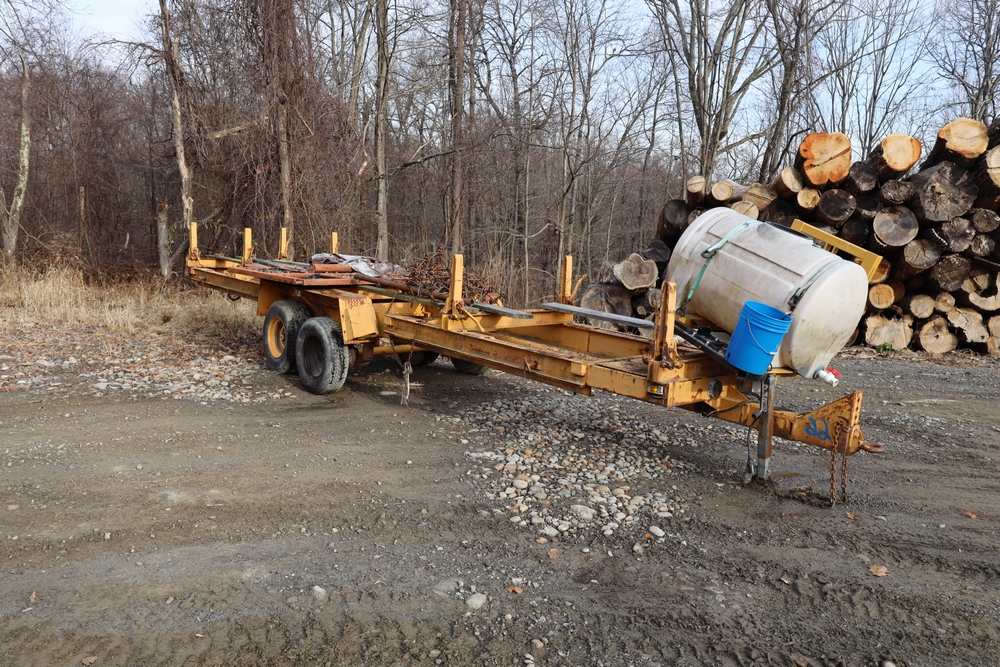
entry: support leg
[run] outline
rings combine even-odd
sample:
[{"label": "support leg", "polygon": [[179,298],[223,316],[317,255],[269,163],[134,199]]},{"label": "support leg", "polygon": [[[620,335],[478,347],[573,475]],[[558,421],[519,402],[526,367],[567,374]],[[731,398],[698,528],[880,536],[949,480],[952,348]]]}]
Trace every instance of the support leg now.
[{"label": "support leg", "polygon": [[775,385],[775,376],[768,375],[761,381],[760,402],[760,413],[758,425],[758,443],[756,476],[760,479],[768,479],[771,473],[770,468],[772,440],[774,412],[773,407],[773,393]]}]

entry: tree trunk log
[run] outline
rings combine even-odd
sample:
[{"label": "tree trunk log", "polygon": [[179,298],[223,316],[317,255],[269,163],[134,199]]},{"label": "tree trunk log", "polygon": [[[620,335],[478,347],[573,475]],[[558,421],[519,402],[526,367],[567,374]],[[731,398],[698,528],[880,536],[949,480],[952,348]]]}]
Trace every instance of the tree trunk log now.
[{"label": "tree trunk log", "polygon": [[854,162],[851,166],[847,177],[841,185],[841,188],[856,196],[874,191],[878,186],[878,172],[871,166],[865,162]]},{"label": "tree trunk log", "polygon": [[747,189],[742,196],[742,201],[747,201],[755,205],[759,211],[765,210],[778,196],[767,186],[761,183],[753,183]]},{"label": "tree trunk log", "polygon": [[939,132],[934,146],[921,168],[923,170],[946,161],[952,162],[964,168],[971,168],[976,161],[987,149],[989,142],[986,125],[981,122],[967,118],[959,118],[945,125]]},{"label": "tree trunk log", "polygon": [[991,257],[996,252],[996,244],[994,239],[985,235],[977,234],[972,241],[969,247],[964,254],[975,259],[983,259]]},{"label": "tree trunk log", "polygon": [[983,323],[983,317],[981,313],[969,308],[956,308],[947,314],[948,321],[956,331],[961,342],[968,344],[986,343],[990,335],[987,328]]},{"label": "tree trunk log", "polygon": [[796,205],[801,212],[806,215],[811,215],[820,201],[820,194],[819,190],[809,187],[803,187],[796,196]]},{"label": "tree trunk log", "polygon": [[759,208],[751,202],[743,200],[739,200],[730,205],[730,208],[739,213],[755,220],[759,219],[760,215]]},{"label": "tree trunk log", "polygon": [[929,239],[914,239],[905,245],[903,249],[903,261],[910,267],[918,271],[930,270],[940,259],[942,254],[940,245]]},{"label": "tree trunk log", "polygon": [[981,294],[971,293],[967,299],[970,305],[971,305],[981,312],[994,312],[1000,310],[1000,293],[994,294],[990,296],[982,296]]},{"label": "tree trunk log", "polygon": [[937,288],[944,292],[952,292],[960,289],[963,282],[967,277],[971,268],[969,260],[959,255],[948,255],[940,260],[931,270],[930,278]]},{"label": "tree trunk log", "polygon": [[944,251],[950,253],[961,253],[969,248],[976,234],[970,222],[966,218],[956,217],[936,227],[926,229],[924,233],[928,238],[941,244]]},{"label": "tree trunk log", "polygon": [[836,228],[841,227],[846,220],[854,213],[856,206],[856,201],[854,196],[844,190],[838,189],[830,189],[823,192],[814,213],[817,219]]},{"label": "tree trunk log", "polygon": [[657,313],[660,307],[661,297],[661,290],[657,288],[651,288],[633,296],[631,301],[633,312],[639,317],[646,318]]},{"label": "tree trunk log", "polygon": [[873,220],[877,214],[881,211],[883,207],[877,198],[869,195],[862,195],[855,198],[856,207],[855,212],[856,216],[868,221]]},{"label": "tree trunk log", "polygon": [[885,282],[888,278],[892,269],[892,264],[888,259],[883,257],[870,280],[870,284],[875,284]]},{"label": "tree trunk log", "polygon": [[943,292],[938,294],[935,300],[935,311],[945,315],[953,310],[956,304],[955,297],[949,293]]},{"label": "tree trunk log", "polygon": [[671,250],[687,226],[691,210],[683,199],[671,199],[663,207],[659,215],[657,226],[657,237]]},{"label": "tree trunk log", "polygon": [[951,331],[944,317],[936,317],[921,326],[917,338],[920,347],[925,351],[931,354],[944,354],[955,350],[958,345],[958,337]]},{"label": "tree trunk log", "polygon": [[894,180],[889,180],[882,185],[879,191],[879,197],[886,205],[904,205],[913,195],[914,191],[914,187],[912,183],[908,181]]},{"label": "tree trunk log", "polygon": [[716,181],[706,193],[705,202],[706,207],[711,207],[726,206],[733,197],[733,190],[731,185],[724,181]]},{"label": "tree trunk log", "polygon": [[658,239],[654,239],[649,244],[640,254],[643,259],[653,261],[656,263],[659,272],[662,272],[668,263],[671,255],[671,250],[663,242]]},{"label": "tree trunk log", "polygon": [[878,213],[873,221],[873,231],[875,236],[883,245],[891,247],[900,247],[905,245],[916,237],[919,230],[919,225],[914,214],[909,208],[902,206],[891,206]]},{"label": "tree trunk log", "polygon": [[993,316],[988,323],[988,332],[991,334],[987,341],[987,350],[990,355],[994,357],[1000,356],[1000,316]]},{"label": "tree trunk log", "polygon": [[964,216],[969,219],[975,229],[978,233],[987,234],[996,231],[1000,226],[1000,216],[995,211],[981,208],[973,208]]},{"label": "tree trunk log", "polygon": [[976,198],[978,190],[969,172],[949,161],[945,161],[917,173],[911,179],[915,189],[909,205],[914,214],[922,221],[943,222],[963,215],[969,211]]},{"label": "tree trunk log", "polygon": [[[596,283],[592,283],[586,289],[581,297],[580,307],[625,316],[632,316],[631,299],[631,294],[624,286],[615,284],[609,285]],[[612,330],[616,329],[615,325],[590,318],[589,323],[594,326]]]},{"label": "tree trunk log", "polygon": [[935,302],[933,297],[925,294],[915,294],[905,297],[900,303],[900,307],[917,319],[923,320],[931,317],[934,313],[934,308]]},{"label": "tree trunk log", "polygon": [[896,299],[895,291],[889,283],[874,284],[869,288],[868,299],[871,308],[875,310],[884,310],[893,304]]},{"label": "tree trunk log", "polygon": [[762,211],[759,219],[767,220],[789,228],[797,217],[797,212],[792,204],[782,199],[775,199],[765,211]]},{"label": "tree trunk log", "polygon": [[845,179],[850,171],[852,154],[851,141],[846,135],[838,132],[830,133],[823,132],[808,134],[800,145],[797,155],[796,166],[803,174],[807,182],[813,186],[822,189],[827,185],[836,184]]},{"label": "tree trunk log", "polygon": [[980,266],[972,266],[967,277],[961,287],[961,291],[969,295],[983,293],[991,288],[994,282],[994,274],[990,272],[987,268]]},{"label": "tree trunk log", "polygon": [[[865,161],[877,172],[879,182],[884,183],[892,179],[897,179],[904,175],[919,159],[921,152],[921,146],[918,140],[907,135],[899,134],[888,135],[871,153]],[[903,202],[886,202],[890,203],[905,203]]]},{"label": "tree trunk log", "polygon": [[659,276],[659,272],[654,261],[644,259],[640,254],[633,253],[626,259],[614,265],[613,272],[615,277],[629,290],[637,290],[652,287]]},{"label": "tree trunk log", "polygon": [[865,319],[866,329],[865,339],[867,344],[872,347],[878,347],[885,344],[889,344],[893,350],[903,350],[907,348],[913,336],[912,324],[913,320],[908,316],[890,319],[878,314],[872,314]]},{"label": "tree trunk log", "polygon": [[844,223],[841,227],[839,236],[849,242],[862,247],[866,247],[871,231],[872,225],[870,220],[866,220],[859,217],[852,217]]},{"label": "tree trunk log", "polygon": [[699,207],[704,200],[706,192],[707,181],[702,175],[695,175],[688,179],[685,190],[686,198],[686,202],[689,207],[693,209]]},{"label": "tree trunk log", "polygon": [[797,194],[803,187],[803,179],[801,173],[793,167],[785,167],[770,184],[770,189],[783,199],[789,200],[793,200]]},{"label": "tree trunk log", "polygon": [[976,206],[987,209],[996,209],[1000,203],[1000,146],[994,146],[989,149],[976,163],[973,169],[974,178],[979,190]]}]

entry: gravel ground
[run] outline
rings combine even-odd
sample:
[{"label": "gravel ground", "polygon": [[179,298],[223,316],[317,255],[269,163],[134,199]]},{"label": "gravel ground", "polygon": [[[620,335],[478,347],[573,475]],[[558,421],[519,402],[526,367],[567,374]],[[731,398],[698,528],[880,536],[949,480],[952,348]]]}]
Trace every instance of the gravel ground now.
[{"label": "gravel ground", "polygon": [[[869,438],[890,447],[884,456],[861,454],[851,459],[851,502],[828,510],[741,486],[745,430],[678,410],[664,410],[605,394],[585,398],[493,372],[479,378],[455,373],[443,359],[415,373],[409,405],[400,405],[402,381],[397,364],[382,360],[351,376],[344,391],[322,398],[303,392],[294,378],[268,373],[255,355],[206,343],[165,339],[56,336],[24,327],[15,350],[0,349],[0,563],[0,663],[14,665],[349,665],[795,665],[967,665],[1000,662],[1000,565],[995,544],[1000,521],[1000,416],[996,361],[955,355],[938,360],[852,351],[837,361],[846,378],[838,391],[806,381],[781,382],[778,406],[805,411],[856,389],[867,391],[863,425]],[[807,446],[778,442],[775,462],[777,484],[826,491],[829,457]]]}]

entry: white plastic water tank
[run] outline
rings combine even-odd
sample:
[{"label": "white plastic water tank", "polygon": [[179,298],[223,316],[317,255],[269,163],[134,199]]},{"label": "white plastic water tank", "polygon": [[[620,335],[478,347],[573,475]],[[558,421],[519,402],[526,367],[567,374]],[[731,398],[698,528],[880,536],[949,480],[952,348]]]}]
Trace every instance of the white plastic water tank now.
[{"label": "white plastic water tank", "polygon": [[[864,312],[868,288],[867,274],[863,268],[814,245],[811,239],[795,231],[769,223],[759,223],[728,208],[715,208],[701,215],[686,229],[676,245],[667,269],[667,279],[676,283],[679,303],[683,301],[706,261],[702,254],[741,224],[750,223],[735,233],[710,261],[686,309],[688,315],[703,318],[731,334],[737,324],[742,306],[748,300],[758,301],[792,314],[793,320],[772,365],[791,369],[809,379],[826,368],[835,354],[847,343]],[[793,310],[790,300],[803,287],[807,287]]]}]

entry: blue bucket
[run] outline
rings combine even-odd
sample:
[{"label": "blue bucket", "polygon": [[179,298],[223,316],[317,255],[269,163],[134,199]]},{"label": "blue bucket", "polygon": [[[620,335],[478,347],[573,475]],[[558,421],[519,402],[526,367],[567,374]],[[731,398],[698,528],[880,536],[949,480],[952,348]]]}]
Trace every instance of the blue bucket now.
[{"label": "blue bucket", "polygon": [[792,316],[763,303],[752,301],[746,301],[741,311],[739,319],[726,351],[725,358],[732,366],[751,375],[765,375],[781,344],[783,338],[789,329],[792,321]]}]

